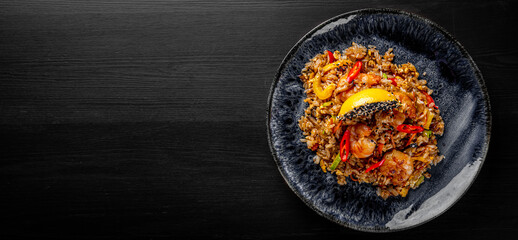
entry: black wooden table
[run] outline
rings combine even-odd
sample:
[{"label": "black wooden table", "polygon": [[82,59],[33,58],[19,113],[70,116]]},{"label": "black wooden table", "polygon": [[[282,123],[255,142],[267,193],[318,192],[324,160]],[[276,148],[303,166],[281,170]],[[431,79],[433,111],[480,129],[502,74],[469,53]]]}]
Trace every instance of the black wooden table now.
[{"label": "black wooden table", "polygon": [[[0,1],[0,133],[3,138],[0,159],[0,239],[23,238],[61,238],[72,239],[95,238],[183,238],[259,239],[285,237],[296,239],[409,237],[416,239],[442,238],[453,235],[466,239],[484,239],[518,235],[517,139],[518,119],[518,50],[516,46],[517,5],[509,1],[314,1],[134,1]],[[384,235],[359,232],[342,227],[319,216],[304,204],[286,185],[276,167],[268,146],[266,132],[267,96],[276,71],[285,54],[304,34],[323,21],[347,11],[371,7],[395,8],[418,14],[440,24],[463,44],[483,73],[491,100],[493,124],[489,153],[478,178],[462,199],[441,216],[417,228]]]}]

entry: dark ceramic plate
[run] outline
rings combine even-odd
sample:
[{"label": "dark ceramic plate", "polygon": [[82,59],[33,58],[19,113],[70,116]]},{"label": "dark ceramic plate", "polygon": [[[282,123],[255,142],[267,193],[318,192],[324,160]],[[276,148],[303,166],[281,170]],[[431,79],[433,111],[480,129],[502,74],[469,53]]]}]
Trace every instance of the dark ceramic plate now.
[{"label": "dark ceramic plate", "polygon": [[[289,52],[280,66],[270,91],[267,121],[269,142],[272,153],[280,172],[289,186],[305,203],[319,214],[339,224],[356,230],[376,232],[386,232],[407,229],[424,223],[440,215],[460,199],[472,183],[480,170],[488,149],[491,121],[489,99],[481,73],[467,52],[456,40],[437,24],[416,15],[400,11],[381,9],[364,9],[337,16],[321,24],[304,36]],[[324,173],[312,160],[314,154],[300,141],[303,135],[297,124],[307,105],[302,101],[305,97],[304,89],[298,77],[305,63],[317,54],[327,50],[342,50],[350,46],[353,41],[365,46],[374,44],[381,53],[392,47],[395,55],[394,62],[398,64],[409,62],[413,63],[421,74],[426,72],[426,76],[421,78],[428,80],[428,86],[434,90],[434,98],[441,111],[445,124],[445,134],[438,139],[438,146],[445,159],[429,171],[432,177],[423,183],[418,189],[410,190],[406,198],[394,197],[384,200],[376,195],[374,186],[349,181],[344,187],[337,184],[335,175]]]}]

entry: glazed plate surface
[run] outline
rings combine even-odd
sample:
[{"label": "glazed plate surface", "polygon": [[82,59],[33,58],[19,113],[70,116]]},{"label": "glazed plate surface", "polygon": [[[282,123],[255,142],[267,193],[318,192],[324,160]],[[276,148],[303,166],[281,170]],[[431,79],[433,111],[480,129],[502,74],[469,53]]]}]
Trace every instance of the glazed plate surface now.
[{"label": "glazed plate surface", "polygon": [[[374,232],[386,232],[402,230],[417,226],[431,220],[444,212],[460,199],[473,182],[481,168],[487,152],[490,138],[491,120],[489,99],[481,73],[468,53],[456,40],[437,24],[416,15],[396,10],[378,9],[364,9],[343,14],[326,21],[309,32],[293,47],[282,62],[272,85],[268,102],[269,108],[267,119],[268,138],[273,157],[281,174],[291,189],[311,208],[319,214],[336,223],[356,230]],[[373,45],[382,53],[393,47],[394,63],[401,64],[409,62],[415,65],[421,79],[426,79],[430,88],[434,90],[434,100],[439,107],[445,124],[444,136],[438,138],[438,148],[445,159],[429,171],[433,176],[414,190],[410,190],[406,198],[398,197],[391,197],[385,200],[377,196],[372,185],[358,183],[348,180],[346,185],[341,186],[336,183],[336,175],[322,172],[319,166],[312,161],[314,154],[301,140],[304,136],[298,126],[298,121],[306,108],[304,88],[299,76],[306,62],[316,55],[326,50],[344,50],[354,42],[364,46]]]}]

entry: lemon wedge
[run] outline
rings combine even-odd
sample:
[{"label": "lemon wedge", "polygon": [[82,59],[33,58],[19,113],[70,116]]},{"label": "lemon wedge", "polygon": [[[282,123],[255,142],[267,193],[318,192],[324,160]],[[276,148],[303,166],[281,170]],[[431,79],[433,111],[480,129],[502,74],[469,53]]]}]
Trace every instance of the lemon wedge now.
[{"label": "lemon wedge", "polygon": [[396,97],[391,93],[385,90],[376,88],[371,88],[369,89],[363,90],[355,94],[350,97],[343,103],[338,116],[341,120],[346,119],[351,119],[360,116],[365,116],[381,110],[389,110],[398,107],[398,101]]}]

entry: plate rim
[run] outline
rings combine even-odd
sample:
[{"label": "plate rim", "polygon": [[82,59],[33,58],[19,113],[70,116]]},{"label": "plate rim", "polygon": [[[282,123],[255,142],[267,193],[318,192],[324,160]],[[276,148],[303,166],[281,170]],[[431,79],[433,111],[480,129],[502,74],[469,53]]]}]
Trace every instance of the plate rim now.
[{"label": "plate rim", "polygon": [[[277,70],[270,88],[267,102],[268,106],[266,117],[267,137],[269,148],[278,169],[285,182],[292,191],[309,207],[319,215],[334,223],[354,230],[366,232],[395,232],[402,231],[417,227],[429,222],[448,211],[452,207],[467,193],[476,180],[487,157],[491,135],[492,117],[490,99],[484,79],[480,70],[471,56],[460,42],[442,27],[436,23],[428,19],[417,14],[398,9],[386,8],[365,8],[346,12],[335,16],[322,22],[301,37],[288,52],[283,59]],[[321,29],[325,26],[339,19],[358,14],[365,15],[375,13],[403,15],[423,22],[442,34],[448,40],[458,47],[462,56],[466,58],[473,69],[482,93],[485,104],[486,116],[486,138],[484,145],[481,149],[482,153],[480,164],[467,188],[448,206],[445,209],[429,219],[413,225],[396,229],[387,229],[389,228],[380,229],[361,226],[342,221],[326,214],[316,207],[299,193],[288,180],[285,170],[281,166],[277,153],[274,148],[271,132],[271,123],[273,95],[279,81],[282,69],[284,68],[288,61],[297,51],[305,40],[306,40],[317,31]]]}]

